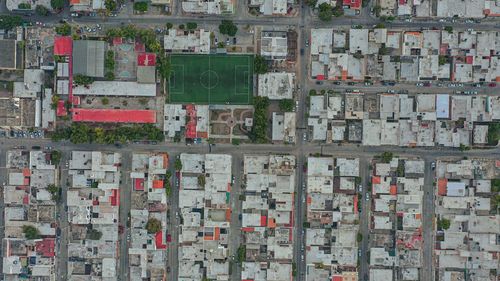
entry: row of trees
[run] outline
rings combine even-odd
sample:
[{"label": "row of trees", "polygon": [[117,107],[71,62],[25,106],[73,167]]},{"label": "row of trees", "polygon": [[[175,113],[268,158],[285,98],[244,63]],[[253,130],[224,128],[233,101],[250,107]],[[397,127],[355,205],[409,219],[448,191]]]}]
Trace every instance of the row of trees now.
[{"label": "row of trees", "polygon": [[266,97],[260,97],[256,96],[258,97],[254,97],[254,109],[255,107],[254,116],[254,123],[251,132],[249,133],[249,137],[252,142],[261,143],[266,143],[268,140],[267,135],[268,121],[267,116],[267,112],[269,104],[269,99]]},{"label": "row of trees", "polygon": [[105,144],[124,143],[128,141],[138,141],[142,140],[159,141],[164,141],[164,136],[161,130],[150,124],[127,126],[121,126],[114,129],[108,129],[108,130],[98,127],[93,128],[83,123],[72,123],[70,127],[59,129],[51,135],[54,141],[69,140],[73,143],[98,143]]},{"label": "row of trees", "polygon": [[106,34],[108,38],[119,37],[123,37],[129,39],[138,39],[145,44],[146,50],[149,52],[159,53],[161,51],[161,47],[160,43],[155,34],[153,30],[149,29],[145,29],[139,28],[133,25],[126,25],[119,28],[113,28],[107,30]]}]

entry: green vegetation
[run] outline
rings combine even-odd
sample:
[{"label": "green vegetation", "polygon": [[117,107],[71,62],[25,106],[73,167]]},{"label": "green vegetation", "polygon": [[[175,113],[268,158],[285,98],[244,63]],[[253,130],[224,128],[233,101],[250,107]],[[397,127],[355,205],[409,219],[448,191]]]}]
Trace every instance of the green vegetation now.
[{"label": "green vegetation", "polygon": [[362,242],[363,238],[363,235],[361,233],[357,233],[357,238],[356,239],[358,243]]},{"label": "green vegetation", "polygon": [[59,129],[52,134],[52,141],[69,140],[74,144],[83,143],[98,143],[105,144],[124,143],[128,141],[148,140],[155,141],[163,141],[164,137],[163,133],[161,130],[150,124],[127,126],[120,126],[113,129],[105,130],[99,127],[93,128],[83,123],[72,123],[70,127]]},{"label": "green vegetation", "polygon": [[232,140],[232,144],[235,145],[239,145],[240,143],[240,139],[233,138]]},{"label": "green vegetation", "polygon": [[500,141],[500,122],[496,122],[494,123],[490,123],[488,126],[488,144],[490,145],[494,145],[494,146],[498,145],[499,139]]},{"label": "green vegetation", "polygon": [[491,182],[491,192],[500,192],[500,179],[492,179]]},{"label": "green vegetation", "polygon": [[265,143],[268,141],[267,136],[267,128],[268,124],[267,111],[269,104],[269,99],[266,97],[254,97],[254,106],[255,110],[254,115],[254,123],[251,131],[249,135],[250,140],[255,143]]},{"label": "green vegetation", "polygon": [[292,276],[296,276],[297,274],[297,267],[295,262],[293,262],[292,265]]},{"label": "green vegetation", "polygon": [[134,3],[133,7],[135,11],[142,12],[146,12],[148,9],[148,3],[146,2],[134,2]]},{"label": "green vegetation", "polygon": [[95,229],[88,229],[86,234],[86,238],[92,240],[97,240],[101,239],[102,235],[103,235],[102,232],[99,231]]},{"label": "green vegetation", "polygon": [[383,163],[390,163],[393,157],[393,153],[391,152],[383,152],[381,155],[381,159]]},{"label": "green vegetation", "polygon": [[466,151],[470,150],[470,147],[463,144],[460,144],[459,149],[459,150],[463,152]]},{"label": "green vegetation", "polygon": [[309,95],[312,96],[316,95],[317,94],[316,90],[312,89],[309,91]]},{"label": "green vegetation", "polygon": [[369,4],[370,0],[362,0],[362,7],[367,7]]},{"label": "green vegetation", "polygon": [[443,218],[442,219],[438,219],[437,224],[438,229],[442,230],[446,230],[449,229],[450,225],[450,220]]},{"label": "green vegetation", "polygon": [[279,101],[279,107],[281,111],[288,111],[288,112],[292,111],[294,107],[294,103],[293,99],[283,99]]},{"label": "green vegetation", "polygon": [[24,225],[22,228],[23,232],[25,235],[26,239],[36,239],[40,238],[40,234],[39,230],[35,227],[30,225]]},{"label": "green vegetation", "polygon": [[186,29],[185,28],[184,24],[180,24],[178,27],[178,29],[182,30]]},{"label": "green vegetation", "polygon": [[251,104],[253,88],[253,79],[254,57],[249,55],[206,55],[206,56],[182,54],[170,55],[171,70],[171,74],[168,85],[169,91],[169,102],[174,103],[217,104]]},{"label": "green vegetation", "polygon": [[51,5],[54,10],[59,10],[63,8],[64,8],[65,1],[63,0],[51,0]]},{"label": "green vegetation", "polygon": [[385,24],[383,23],[379,23],[374,27],[377,28],[385,28]]},{"label": "green vegetation", "polygon": [[374,12],[377,17],[380,17],[381,9],[382,9],[380,5],[375,5],[373,8]]},{"label": "green vegetation", "polygon": [[166,29],[172,29],[173,28],[173,24],[169,22],[167,23],[166,24]]},{"label": "green vegetation", "polygon": [[64,23],[60,25],[55,27],[55,29],[56,33],[63,36],[67,36],[71,35],[71,27],[68,23]]},{"label": "green vegetation", "polygon": [[113,81],[115,78],[114,72],[110,71],[107,71],[105,74],[104,78],[109,81]]},{"label": "green vegetation", "polygon": [[171,69],[170,58],[167,56],[162,52],[161,54],[157,56],[157,64],[156,68],[158,72],[163,79],[169,79],[171,74]]},{"label": "green vegetation", "polygon": [[193,22],[188,22],[186,25],[187,29],[190,30],[195,30],[197,27],[197,23]]},{"label": "green vegetation", "polygon": [[317,4],[318,0],[304,0],[305,4],[312,8],[314,8]]},{"label": "green vegetation", "polygon": [[124,37],[128,39],[138,39],[140,42],[144,43],[148,52],[153,52],[159,54],[161,50],[161,45],[154,31],[150,29],[137,28],[136,26],[132,25],[126,25],[119,28],[114,28],[106,30],[106,34],[108,38],[120,37]]},{"label": "green vegetation", "polygon": [[110,11],[115,11],[117,8],[117,4],[115,0],[105,0],[105,7],[107,11],[112,12]]},{"label": "green vegetation", "polygon": [[182,170],[182,161],[178,158],[177,158],[174,163],[174,167],[176,171],[178,171]]},{"label": "green vegetation", "polygon": [[47,16],[51,13],[50,12],[45,6],[41,5],[37,5],[35,8],[35,11],[37,15],[42,16]]},{"label": "green vegetation", "polygon": [[115,66],[115,64],[114,51],[110,50],[109,49],[106,53],[104,65],[108,70],[114,70]]},{"label": "green vegetation", "polygon": [[21,3],[18,5],[18,9],[24,9],[28,10],[31,9],[31,4],[27,3]]},{"label": "green vegetation", "polygon": [[0,29],[10,30],[11,29],[18,26],[22,25],[23,21],[21,17],[19,16],[0,15]]},{"label": "green vegetation", "polygon": [[56,108],[57,110],[58,101],[59,103],[60,97],[57,95],[53,95],[51,99],[51,108],[55,110]]},{"label": "green vegetation", "polygon": [[244,245],[240,245],[237,250],[237,254],[238,262],[241,263],[244,261],[245,261],[246,253],[246,247]]},{"label": "green vegetation", "polygon": [[264,74],[268,72],[268,65],[264,57],[260,56],[261,55],[256,55],[254,61],[254,69],[255,73],[260,74]]},{"label": "green vegetation", "polygon": [[490,200],[490,209],[495,211],[496,214],[499,209],[500,209],[500,194],[496,194],[492,196]]},{"label": "green vegetation", "polygon": [[147,223],[145,227],[149,234],[154,234],[160,231],[161,231],[161,226],[162,228],[161,221],[159,220],[154,218],[150,218]]},{"label": "green vegetation", "polygon": [[52,152],[51,150],[51,157],[50,155],[51,162],[52,164],[57,165],[59,164],[62,157],[62,156],[61,152],[57,150],[53,150]]},{"label": "green vegetation", "polygon": [[170,196],[171,192],[171,180],[172,172],[169,170],[167,170],[165,174],[164,186],[165,190],[167,196]]},{"label": "green vegetation", "polygon": [[103,97],[102,99],[101,97],[101,101],[102,105],[108,105],[109,103],[109,99],[107,97]]},{"label": "green vegetation", "polygon": [[396,18],[393,16],[380,16],[379,19],[385,22],[393,22]]},{"label": "green vegetation", "polygon": [[447,63],[448,63],[448,58],[447,56],[439,55],[439,65],[443,65]]},{"label": "green vegetation", "polygon": [[221,34],[231,36],[235,36],[238,30],[237,26],[230,20],[222,20],[221,24],[219,26],[219,30]]},{"label": "green vegetation", "polygon": [[79,74],[77,75],[75,75],[73,81],[76,85],[89,85],[93,83],[94,82],[94,78],[87,76]]},{"label": "green vegetation", "polygon": [[51,193],[52,200],[56,202],[58,202],[60,199],[59,193],[60,187],[53,185],[55,184],[51,184],[47,186],[47,189],[50,194]]},{"label": "green vegetation", "polygon": [[319,5],[319,13],[318,15],[320,20],[325,21],[329,21],[332,19],[333,13],[333,9],[331,5],[325,2]]},{"label": "green vegetation", "polygon": [[448,32],[449,33],[453,33],[453,27],[451,26],[448,26],[444,27],[444,30]]},{"label": "green vegetation", "polygon": [[206,183],[206,179],[204,175],[199,175],[197,178],[198,185],[201,187],[204,187]]},{"label": "green vegetation", "polygon": [[388,48],[384,45],[386,44],[382,44],[382,45],[379,49],[378,54],[381,55],[387,55],[389,52]]}]

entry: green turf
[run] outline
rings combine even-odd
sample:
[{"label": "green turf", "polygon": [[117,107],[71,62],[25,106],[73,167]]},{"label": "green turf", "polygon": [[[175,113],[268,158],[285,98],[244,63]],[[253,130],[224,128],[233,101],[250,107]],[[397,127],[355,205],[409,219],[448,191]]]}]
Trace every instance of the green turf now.
[{"label": "green turf", "polygon": [[249,104],[252,102],[253,90],[253,56],[247,55],[177,55],[171,55],[171,68],[172,72],[169,82],[169,99],[171,103],[219,104]]}]

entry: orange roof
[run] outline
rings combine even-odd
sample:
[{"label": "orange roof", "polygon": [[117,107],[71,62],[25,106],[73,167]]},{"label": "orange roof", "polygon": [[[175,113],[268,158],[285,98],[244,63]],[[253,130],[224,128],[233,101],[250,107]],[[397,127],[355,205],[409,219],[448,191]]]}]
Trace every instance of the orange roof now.
[{"label": "orange roof", "polygon": [[441,178],[439,179],[438,180],[438,194],[442,196],[445,196],[447,193],[447,183],[449,181],[445,178]]},{"label": "orange roof", "polygon": [[25,167],[22,171],[24,177],[26,177],[30,176],[31,172],[30,174],[30,169],[26,168]]},{"label": "orange roof", "polygon": [[163,180],[153,180],[153,188],[162,188],[164,187]]},{"label": "orange roof", "polygon": [[270,228],[274,228],[276,227],[276,223],[274,218],[269,218],[268,221],[268,227]]},{"label": "orange roof", "polygon": [[381,182],[381,178],[378,176],[373,176],[372,179],[372,184],[380,184]]},{"label": "orange roof", "polygon": [[391,185],[390,188],[390,194],[393,195],[397,195],[397,186],[395,185]]}]

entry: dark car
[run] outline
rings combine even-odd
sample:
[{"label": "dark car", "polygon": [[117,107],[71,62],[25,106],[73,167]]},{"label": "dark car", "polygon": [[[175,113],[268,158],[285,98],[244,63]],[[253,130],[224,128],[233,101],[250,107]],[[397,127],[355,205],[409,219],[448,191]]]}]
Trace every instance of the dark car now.
[{"label": "dark car", "polygon": [[233,44],[236,44],[237,42],[237,41],[236,37],[233,37]]},{"label": "dark car", "polygon": [[300,50],[300,55],[304,55],[304,50],[302,47]]},{"label": "dark car", "polygon": [[351,86],[356,84],[353,82],[348,82],[348,85],[352,85]]},{"label": "dark car", "polygon": [[335,82],[331,82],[335,85],[339,85],[342,83],[338,81],[333,81]]},{"label": "dark car", "polygon": [[496,83],[489,83],[488,86],[491,87],[496,87]]},{"label": "dark car", "polygon": [[33,148],[31,149],[36,150],[40,150],[41,148],[41,147],[36,145],[31,147]]}]

